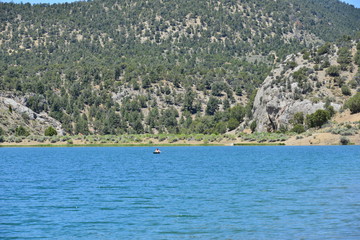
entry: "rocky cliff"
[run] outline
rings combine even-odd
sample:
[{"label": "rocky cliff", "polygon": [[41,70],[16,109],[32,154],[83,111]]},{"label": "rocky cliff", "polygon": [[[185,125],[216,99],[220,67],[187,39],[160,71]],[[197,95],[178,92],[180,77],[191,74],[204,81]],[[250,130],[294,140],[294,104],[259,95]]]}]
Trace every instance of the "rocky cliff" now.
[{"label": "rocky cliff", "polygon": [[[328,45],[310,51],[288,56],[285,61],[276,68],[266,79],[261,87],[258,91],[254,101],[253,110],[253,117],[257,122],[257,131],[275,131],[282,127],[290,127],[292,119],[295,113],[302,112],[305,116],[314,112],[319,109],[323,109],[326,103],[332,105],[335,111],[339,111],[345,102],[351,95],[355,93],[360,83],[360,79],[358,71],[358,67],[353,60],[356,53],[355,43],[350,41],[336,45]],[[346,61],[343,60],[345,51]]]},{"label": "rocky cliff", "polygon": [[24,126],[28,130],[30,134],[37,135],[43,135],[46,128],[50,126],[54,127],[57,131],[58,135],[63,135],[64,133],[61,123],[53,118],[49,116],[46,112],[37,113],[25,106],[27,99],[26,97],[18,97],[14,95],[10,94],[2,94],[0,97],[0,127],[4,130],[7,135],[13,133],[18,126]]}]

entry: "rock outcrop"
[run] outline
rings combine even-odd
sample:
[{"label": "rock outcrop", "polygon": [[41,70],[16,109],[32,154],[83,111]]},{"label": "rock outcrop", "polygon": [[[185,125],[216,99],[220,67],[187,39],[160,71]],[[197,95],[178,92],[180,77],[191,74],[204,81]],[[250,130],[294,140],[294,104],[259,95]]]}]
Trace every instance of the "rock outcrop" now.
[{"label": "rock outcrop", "polygon": [[51,117],[45,112],[37,113],[25,106],[26,98],[22,97],[12,96],[14,98],[5,97],[1,96],[0,99],[1,124],[3,129],[10,131],[14,129],[20,125],[27,126],[32,134],[43,135],[46,128],[50,126],[54,127],[59,135],[64,135],[64,131],[60,122]]},{"label": "rock outcrop", "polygon": [[[335,111],[339,111],[345,99],[338,87],[333,84],[334,81],[326,75],[325,70],[314,71],[314,63],[308,60],[304,60],[303,55],[299,54],[290,56],[277,68],[267,77],[259,90],[254,100],[253,109],[253,118],[257,123],[257,131],[262,132],[268,131],[270,132],[278,130],[282,126],[288,127],[291,126],[291,120],[295,113],[301,112],[305,115],[314,113],[317,109],[324,109],[325,102],[331,100],[331,106],[333,106]],[[330,63],[336,65],[336,56],[328,56]]]}]

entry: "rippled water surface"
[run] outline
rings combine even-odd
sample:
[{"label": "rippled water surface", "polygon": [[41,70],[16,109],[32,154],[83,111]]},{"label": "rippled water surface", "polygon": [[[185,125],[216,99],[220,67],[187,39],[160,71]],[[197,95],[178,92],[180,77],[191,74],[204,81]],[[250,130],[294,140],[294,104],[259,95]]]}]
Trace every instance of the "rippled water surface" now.
[{"label": "rippled water surface", "polygon": [[247,239],[360,239],[360,146],[304,147],[280,147],[163,147],[160,155],[151,154],[154,148],[141,147],[101,148],[0,148],[0,239]]}]

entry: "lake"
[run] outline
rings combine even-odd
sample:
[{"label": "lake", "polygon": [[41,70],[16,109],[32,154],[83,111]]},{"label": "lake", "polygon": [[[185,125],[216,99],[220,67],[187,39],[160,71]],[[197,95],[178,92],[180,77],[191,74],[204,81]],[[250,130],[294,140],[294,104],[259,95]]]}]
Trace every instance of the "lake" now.
[{"label": "lake", "polygon": [[0,148],[0,239],[243,239],[247,240],[270,239],[360,239],[360,146],[336,146],[304,147],[276,146],[258,147],[240,146],[236,147],[161,147],[162,153],[156,155],[152,153],[155,148],[147,147]]}]

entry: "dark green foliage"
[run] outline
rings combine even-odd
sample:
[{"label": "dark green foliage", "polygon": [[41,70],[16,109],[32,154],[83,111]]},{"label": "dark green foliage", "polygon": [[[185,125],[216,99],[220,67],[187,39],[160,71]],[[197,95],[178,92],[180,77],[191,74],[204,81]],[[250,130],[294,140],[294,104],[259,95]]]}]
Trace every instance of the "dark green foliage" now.
[{"label": "dark green foliage", "polygon": [[211,88],[212,92],[212,95],[215,96],[222,96],[222,92],[224,89],[224,84],[219,82],[212,84]]},{"label": "dark green foliage", "polygon": [[343,64],[346,65],[350,64],[352,55],[351,56],[350,48],[346,47],[343,47],[339,49],[338,53],[338,57],[337,61],[339,64]]},{"label": "dark green foliage", "polygon": [[206,107],[206,114],[210,115],[214,115],[215,113],[219,108],[219,100],[213,97],[210,97]]},{"label": "dark green foliage", "polygon": [[336,112],[335,111],[334,107],[332,106],[327,106],[329,107],[325,107],[326,111],[328,111],[330,118],[334,116]]},{"label": "dark green foliage", "polygon": [[90,133],[89,131],[87,119],[85,115],[79,117],[78,118],[75,124],[75,133],[78,134],[88,135]]},{"label": "dark green foliage", "polygon": [[28,130],[22,126],[18,126],[15,130],[15,135],[18,136],[29,136],[30,134]]},{"label": "dark green foliage", "polygon": [[351,113],[356,113],[360,112],[360,92],[358,92],[345,103],[345,106],[350,109]]},{"label": "dark green foliage", "polygon": [[352,89],[356,89],[357,85],[358,85],[356,81],[355,80],[351,80],[350,82],[349,80],[349,84]]},{"label": "dark green foliage", "polygon": [[287,65],[290,69],[293,69],[299,65],[294,61],[290,61],[292,62],[288,62]]},{"label": "dark green foliage", "polygon": [[360,50],[357,50],[356,54],[355,54],[354,59],[355,65],[356,63],[359,67],[360,65]]},{"label": "dark green foliage", "polygon": [[[334,0],[240,1],[207,2],[203,1],[143,1],[108,0],[104,1],[85,1],[68,4],[40,4],[36,5],[5,3],[0,3],[0,36],[2,44],[0,50],[0,91],[16,92],[27,97],[26,105],[37,113],[44,111],[61,122],[67,133],[90,134],[90,130],[96,134],[115,134],[146,131],[150,128],[166,131],[175,131],[179,128],[187,129],[174,121],[174,116],[168,122],[163,119],[164,110],[174,106],[191,114],[210,115],[191,124],[190,117],[186,117],[183,124],[210,128],[206,131],[213,131],[218,121],[228,122],[232,117],[241,123],[245,113],[251,118],[253,94],[269,73],[275,58],[280,62],[287,55],[305,48],[304,41],[299,38],[286,39],[281,36],[292,34],[294,26],[301,32],[308,32],[325,41],[331,41],[342,35],[349,35],[360,28],[359,24],[360,18],[359,10]],[[231,110],[234,103],[233,94],[248,96],[249,101],[246,107]],[[201,107],[203,102],[195,88],[208,98],[210,94],[214,96],[203,113]],[[144,109],[159,107],[158,115],[144,116]],[[299,77],[306,93],[312,89],[306,83],[306,78]],[[330,44],[325,44],[323,49],[317,52],[321,55],[331,51]],[[252,62],[242,56],[256,55],[260,58]],[[227,97],[221,107],[220,97]],[[124,95],[113,99],[116,92]],[[197,23],[189,27],[188,21]],[[290,67],[296,66],[291,62]]]},{"label": "dark green foliage", "polygon": [[293,73],[293,76],[294,80],[298,82],[298,86],[301,90],[302,95],[303,94],[306,94],[312,91],[312,85],[308,80],[308,76],[310,75],[311,71],[311,70],[305,67],[303,67],[297,71]]},{"label": "dark green foliage", "polygon": [[0,143],[5,142],[5,137],[1,135],[0,136]]},{"label": "dark green foliage", "polygon": [[222,122],[218,122],[215,127],[215,133],[223,134],[226,133],[227,129],[227,127],[226,123]]},{"label": "dark green foliage", "polygon": [[341,88],[342,94],[346,96],[350,96],[351,95],[351,91],[349,87],[347,85],[343,85]]},{"label": "dark green foliage", "polygon": [[232,118],[227,122],[227,126],[229,130],[230,131],[231,131],[237,128],[239,125],[240,124],[238,120],[234,118]]},{"label": "dark green foliage", "polygon": [[5,135],[5,131],[0,127],[0,136]]},{"label": "dark green foliage", "polygon": [[328,76],[336,77],[340,75],[340,67],[338,66],[331,66],[326,70],[326,74],[330,75]]},{"label": "dark green foliage", "polygon": [[310,58],[310,52],[309,52],[305,50],[303,53],[303,57],[305,60],[309,60]]},{"label": "dark green foliage", "polygon": [[288,127],[286,125],[282,124],[281,124],[278,130],[278,132],[282,133],[286,133],[288,131]]},{"label": "dark green foliage", "polygon": [[160,120],[163,125],[164,126],[168,129],[176,127],[178,125],[177,118],[179,115],[177,111],[174,107],[170,107],[172,108],[166,109],[164,110],[161,115],[161,119]]},{"label": "dark green foliage", "polygon": [[228,99],[227,98],[223,100],[223,109],[226,110],[230,108],[230,103]]},{"label": "dark green foliage", "polygon": [[252,120],[252,123],[250,125],[251,132],[254,133],[256,131],[257,123],[255,119],[253,122]]},{"label": "dark green foliage", "polygon": [[243,93],[241,87],[236,87],[235,92],[237,96],[242,96]]},{"label": "dark green foliage", "polygon": [[341,137],[340,140],[341,145],[346,145],[350,144],[350,140],[346,137]]},{"label": "dark green foliage", "polygon": [[189,111],[191,113],[196,113],[196,109],[193,104],[193,103],[195,99],[195,93],[190,89],[188,89],[185,94],[184,102],[183,106],[183,110],[185,111]]},{"label": "dark green foliage", "polygon": [[360,72],[359,70],[355,76],[354,75],[353,81],[357,84],[355,85],[360,85]]},{"label": "dark green foliage", "polygon": [[230,117],[235,119],[240,123],[242,122],[244,118],[246,113],[246,109],[242,106],[241,105],[237,105],[233,107],[230,110]]},{"label": "dark green foliage", "polygon": [[320,127],[324,124],[328,122],[328,121],[331,117],[329,112],[325,110],[320,109],[315,112],[315,113],[307,115],[306,119],[306,123],[309,128],[316,127]]},{"label": "dark green foliage", "polygon": [[52,126],[49,126],[49,127],[45,129],[44,135],[47,136],[56,136],[57,134],[56,128],[55,130]]},{"label": "dark green foliage", "polygon": [[131,124],[132,127],[135,132],[135,133],[140,134],[138,133],[142,133],[144,132],[144,128],[140,120],[141,119],[136,119],[134,123]]},{"label": "dark green foliage", "polygon": [[298,112],[294,114],[292,122],[294,123],[292,124],[298,125],[296,124],[302,125],[304,122],[304,113],[302,112]]},{"label": "dark green foliage", "polygon": [[306,131],[305,130],[305,129],[303,125],[301,124],[297,124],[289,131],[294,132],[300,134]]},{"label": "dark green foliage", "polygon": [[27,102],[26,101],[26,106],[33,110],[34,112],[39,113],[45,110],[46,108],[46,103],[44,97],[41,95],[33,95],[35,96],[30,96]]},{"label": "dark green foliage", "polygon": [[325,43],[322,47],[318,48],[317,53],[320,55],[322,55],[330,52],[331,46],[331,44],[329,43]]}]

